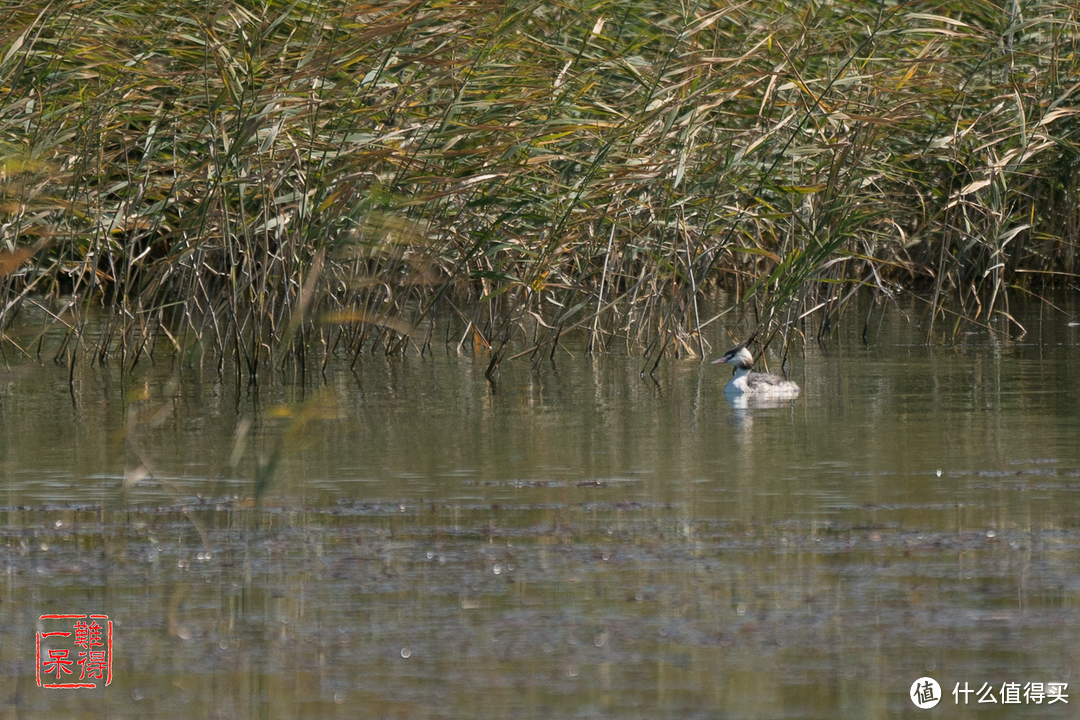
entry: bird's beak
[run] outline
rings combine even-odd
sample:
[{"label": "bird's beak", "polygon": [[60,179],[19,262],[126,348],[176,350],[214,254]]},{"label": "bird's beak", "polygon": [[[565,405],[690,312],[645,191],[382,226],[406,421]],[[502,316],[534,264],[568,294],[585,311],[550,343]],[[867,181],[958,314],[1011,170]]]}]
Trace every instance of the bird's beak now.
[{"label": "bird's beak", "polygon": [[712,361],[711,364],[717,364],[726,363],[726,358],[722,357],[722,358]]}]

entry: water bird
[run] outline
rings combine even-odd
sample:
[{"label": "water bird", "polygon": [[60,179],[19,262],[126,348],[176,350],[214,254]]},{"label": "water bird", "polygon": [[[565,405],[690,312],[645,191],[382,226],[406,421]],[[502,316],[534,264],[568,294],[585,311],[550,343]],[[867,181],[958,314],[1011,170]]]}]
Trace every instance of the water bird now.
[{"label": "water bird", "polygon": [[722,358],[713,361],[712,364],[724,363],[734,366],[733,378],[725,386],[724,394],[739,396],[745,395],[757,398],[792,399],[798,396],[801,388],[795,383],[773,374],[752,372],[754,359],[744,343],[727,351]]}]

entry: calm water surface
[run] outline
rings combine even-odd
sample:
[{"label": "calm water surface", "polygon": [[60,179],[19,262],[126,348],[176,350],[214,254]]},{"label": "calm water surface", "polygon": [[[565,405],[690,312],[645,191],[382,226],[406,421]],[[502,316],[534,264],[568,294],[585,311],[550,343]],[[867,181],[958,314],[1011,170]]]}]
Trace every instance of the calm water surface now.
[{"label": "calm water surface", "polygon": [[[81,365],[73,376],[53,365],[14,365],[0,376],[0,717],[323,718],[861,718],[918,716],[907,692],[915,678],[933,676],[946,696],[934,713],[950,717],[1074,717],[1080,700],[1080,337],[1073,304],[1061,315],[1035,306],[1020,314],[1028,335],[1012,340],[978,330],[949,345],[925,346],[918,308],[875,316],[865,345],[860,321],[848,320],[825,348],[812,344],[790,360],[789,375],[804,386],[799,399],[770,407],[734,407],[721,392],[730,372],[695,360],[664,360],[654,379],[640,378],[641,358],[572,356],[573,347],[533,369],[525,359],[506,363],[495,387],[483,379],[487,356],[450,353],[400,359],[368,357],[318,376],[241,388],[199,365],[141,367],[132,375]],[[104,613],[115,622],[114,680],[107,689],[61,691],[36,686],[34,646],[39,616],[50,613]],[[1001,705],[1003,683],[1068,683],[1069,703]],[[966,682],[975,691],[992,686],[997,703],[956,706],[952,690]],[[712,329],[713,358],[728,347],[718,325]],[[266,485],[260,508],[254,504],[258,482]]]}]

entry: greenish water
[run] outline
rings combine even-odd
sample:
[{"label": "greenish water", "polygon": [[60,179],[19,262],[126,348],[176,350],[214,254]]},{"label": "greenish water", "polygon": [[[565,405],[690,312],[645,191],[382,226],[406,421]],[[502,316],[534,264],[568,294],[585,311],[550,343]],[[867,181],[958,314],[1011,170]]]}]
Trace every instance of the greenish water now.
[{"label": "greenish water", "polygon": [[[825,348],[812,343],[789,362],[789,376],[804,386],[797,401],[737,408],[723,397],[728,370],[693,360],[664,360],[653,379],[640,377],[641,358],[571,356],[573,348],[534,368],[525,360],[506,363],[495,386],[484,380],[487,356],[441,352],[422,358],[368,357],[298,383],[267,379],[258,389],[221,380],[213,369],[159,363],[124,376],[111,366],[67,368],[22,364],[0,376],[0,717],[329,718],[622,718],[907,717],[931,712],[952,717],[1072,717],[1080,697],[1080,338],[1075,302],[1063,315],[1035,306],[1015,312],[1029,333],[1012,340],[978,330],[947,346],[927,347],[917,307],[874,316],[865,345],[860,322],[850,318]],[[39,689],[35,680],[35,634],[47,613],[103,613],[114,622],[113,681],[107,689]],[[1002,685],[1068,682],[1069,703],[1001,705]],[[915,709],[907,690],[922,675],[936,678],[945,697],[933,712]],[[989,683],[999,703],[956,706],[951,690],[965,683],[976,690]],[[261,507],[254,507],[255,479],[266,464],[275,467]],[[727,349],[717,325],[712,357]]]}]

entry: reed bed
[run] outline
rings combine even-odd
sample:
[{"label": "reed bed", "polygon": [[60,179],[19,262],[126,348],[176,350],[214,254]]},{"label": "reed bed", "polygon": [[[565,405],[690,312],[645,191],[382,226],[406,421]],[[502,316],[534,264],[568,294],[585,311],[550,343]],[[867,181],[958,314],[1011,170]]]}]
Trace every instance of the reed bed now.
[{"label": "reed bed", "polygon": [[[546,357],[568,332],[584,332],[594,353],[621,343],[651,356],[708,353],[703,308],[722,291],[753,308],[761,337],[826,335],[852,293],[865,286],[886,298],[900,291],[924,293],[938,316],[980,323],[1008,314],[1010,298],[1050,284],[1074,284],[1078,275],[1078,8],[1066,2],[740,2],[450,2],[445,1],[172,3],[29,2],[9,7],[0,45],[0,329],[10,330],[20,315],[67,331],[56,357],[114,358],[129,367],[156,351],[197,347],[253,376],[268,366],[446,345],[490,353],[489,373],[508,357]],[[40,353],[40,345],[7,333],[4,352]]]}]

